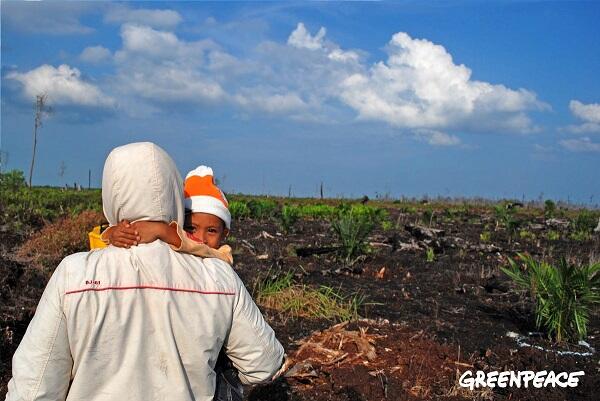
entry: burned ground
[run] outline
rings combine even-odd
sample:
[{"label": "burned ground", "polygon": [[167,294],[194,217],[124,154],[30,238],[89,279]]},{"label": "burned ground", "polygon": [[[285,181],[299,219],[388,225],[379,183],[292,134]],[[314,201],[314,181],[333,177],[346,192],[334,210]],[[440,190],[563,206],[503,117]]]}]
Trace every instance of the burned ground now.
[{"label": "burned ground", "polygon": [[[369,252],[350,265],[335,254],[336,241],[328,222],[323,219],[301,219],[286,234],[274,219],[255,220],[248,218],[234,222],[230,243],[234,249],[235,268],[250,290],[267,277],[292,272],[295,282],[311,287],[328,286],[347,296],[359,294],[365,299],[359,311],[363,320],[339,325],[337,321],[293,316],[280,310],[264,309],[264,313],[290,357],[290,368],[286,376],[271,384],[246,389],[248,400],[372,400],[461,399],[528,400],[590,400],[600,389],[599,358],[597,352],[590,356],[564,355],[559,351],[583,349],[573,345],[555,345],[545,338],[527,337],[527,342],[544,348],[521,347],[509,333],[524,335],[536,331],[530,300],[515,290],[510,281],[499,269],[519,252],[526,252],[537,258],[553,260],[563,256],[585,263],[600,253],[600,239],[597,235],[585,240],[570,239],[566,232],[560,232],[560,239],[548,239],[548,232],[562,228],[550,228],[539,211],[523,212],[525,235],[509,235],[503,227],[496,227],[491,211],[485,208],[471,208],[468,212],[447,216],[440,213],[424,223],[422,213],[403,213],[395,208],[389,208],[389,219],[393,224],[385,229],[377,227],[369,238]],[[48,278],[46,273],[27,258],[15,256],[31,238],[0,232],[0,319],[1,395],[5,393],[10,373],[10,359],[23,335]],[[467,370],[501,371],[520,370],[567,372],[582,370],[586,373],[577,388],[519,389],[515,388],[470,390],[458,387],[457,376]],[[594,311],[588,330],[588,342],[594,349],[600,349],[600,323],[598,311]],[[434,261],[426,261],[427,248],[433,249]],[[489,232],[490,238],[481,238],[482,232]]]}]

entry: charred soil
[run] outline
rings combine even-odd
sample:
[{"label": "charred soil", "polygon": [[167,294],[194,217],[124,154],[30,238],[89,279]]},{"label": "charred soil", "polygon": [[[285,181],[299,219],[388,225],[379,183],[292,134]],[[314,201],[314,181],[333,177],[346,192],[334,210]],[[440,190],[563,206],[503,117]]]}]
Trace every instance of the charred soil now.
[{"label": "charred soil", "polygon": [[[528,335],[536,331],[530,299],[515,291],[511,282],[499,269],[519,252],[526,252],[538,258],[556,259],[563,256],[586,262],[600,251],[599,235],[584,241],[573,241],[564,233],[556,240],[550,240],[543,217],[530,217],[526,223],[527,235],[511,234],[495,225],[491,213],[483,209],[455,216],[437,218],[422,224],[421,216],[390,209],[388,214],[393,227],[375,229],[369,238],[368,252],[349,264],[335,253],[337,245],[329,223],[324,220],[301,219],[285,234],[274,220],[241,220],[234,224],[230,243],[234,249],[235,269],[251,291],[264,278],[291,272],[295,282],[314,288],[329,286],[345,296],[360,294],[364,300],[358,312],[364,319],[342,324],[334,320],[298,317],[281,310],[264,309],[265,316],[275,330],[289,357],[289,373],[270,384],[246,389],[247,400],[400,400],[435,399],[460,400],[591,400],[600,390],[599,353],[583,356],[563,352],[587,350],[574,345],[554,344],[545,338]],[[49,275],[25,259],[14,256],[30,240],[0,231],[0,358],[0,398],[5,393],[10,374],[10,360],[32,316]],[[524,371],[585,372],[576,388],[480,388],[472,391],[458,386],[458,377],[465,371]],[[600,346],[600,323],[598,311],[594,311],[588,329],[588,345],[598,350]],[[433,258],[427,258],[427,249],[432,249]],[[441,231],[428,232],[427,227]]]}]

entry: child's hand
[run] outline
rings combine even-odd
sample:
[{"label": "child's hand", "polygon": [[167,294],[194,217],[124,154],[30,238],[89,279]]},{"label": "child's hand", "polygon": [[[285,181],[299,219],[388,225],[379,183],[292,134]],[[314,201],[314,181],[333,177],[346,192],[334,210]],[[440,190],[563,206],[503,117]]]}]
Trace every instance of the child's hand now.
[{"label": "child's hand", "polygon": [[136,231],[138,233],[139,243],[149,243],[154,241],[158,239],[165,240],[165,232],[169,226],[165,222],[147,221],[139,221],[132,224],[132,226]]},{"label": "child's hand", "polygon": [[140,237],[138,231],[130,224],[128,220],[122,220],[118,225],[111,227],[110,231],[108,234],[108,238],[111,244],[117,247],[125,248],[129,248],[136,245],[140,242]]}]

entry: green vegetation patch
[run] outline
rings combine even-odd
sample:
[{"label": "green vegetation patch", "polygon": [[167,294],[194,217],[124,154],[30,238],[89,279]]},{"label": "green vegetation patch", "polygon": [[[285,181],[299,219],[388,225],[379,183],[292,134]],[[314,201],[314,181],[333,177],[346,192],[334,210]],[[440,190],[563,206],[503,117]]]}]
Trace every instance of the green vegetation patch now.
[{"label": "green vegetation patch", "polygon": [[590,313],[593,307],[600,304],[600,263],[589,264],[580,266],[570,263],[564,257],[555,266],[543,261],[536,261],[528,254],[518,254],[518,262],[509,258],[509,266],[501,268],[515,283],[518,287],[529,292],[535,303],[536,326],[545,330],[549,336],[559,342],[566,340],[577,341],[586,337]]},{"label": "green vegetation patch", "polygon": [[347,263],[352,264],[356,257],[366,252],[367,248],[367,239],[376,224],[376,220],[368,213],[359,212],[355,209],[350,208],[346,211],[339,214],[339,217],[332,221],[332,228],[338,239],[341,245],[340,254],[341,258]]},{"label": "green vegetation patch", "polygon": [[14,170],[6,173],[0,173],[0,224],[7,225],[9,229],[19,231],[28,231],[38,229],[45,224],[66,216],[74,216],[86,210],[102,211],[101,191],[97,189],[79,191],[71,189],[44,187],[27,188],[22,171]]}]

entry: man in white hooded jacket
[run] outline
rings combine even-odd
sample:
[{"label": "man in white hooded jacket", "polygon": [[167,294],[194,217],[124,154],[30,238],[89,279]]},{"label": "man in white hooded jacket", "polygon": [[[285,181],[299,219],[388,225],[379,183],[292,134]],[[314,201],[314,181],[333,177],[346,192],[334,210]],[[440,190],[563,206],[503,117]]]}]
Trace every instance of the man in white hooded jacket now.
[{"label": "man in white hooded jacket", "polygon": [[[167,244],[157,241],[128,249],[112,247],[71,255],[62,261],[50,279],[27,331],[13,358],[13,377],[9,383],[6,400],[83,400],[87,401],[104,400],[211,400],[215,392],[215,364],[222,347],[238,370],[241,381],[251,385],[269,380],[282,365],[283,349],[238,276],[229,265],[218,259],[206,259],[175,252]],[[105,216],[112,226],[121,220],[177,221],[181,226],[184,217],[182,181],[172,160],[161,148],[151,143],[134,143],[114,149],[107,158],[104,169],[102,198]]]}]

